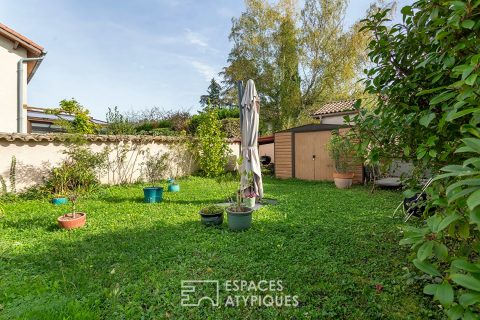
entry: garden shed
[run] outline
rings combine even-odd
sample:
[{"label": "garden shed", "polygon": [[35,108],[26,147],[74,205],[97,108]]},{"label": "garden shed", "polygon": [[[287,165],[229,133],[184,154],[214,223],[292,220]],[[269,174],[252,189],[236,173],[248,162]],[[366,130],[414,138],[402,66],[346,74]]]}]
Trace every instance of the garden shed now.
[{"label": "garden shed", "polygon": [[[310,124],[274,133],[275,174],[277,178],[295,178],[307,180],[326,180],[333,181],[333,173],[335,169],[333,160],[330,158],[327,146],[333,130],[338,130],[341,132],[345,130],[350,130],[349,126],[332,124]],[[353,170],[355,174],[353,183],[361,183],[363,180],[363,167],[361,163],[357,163],[353,165]]]}]

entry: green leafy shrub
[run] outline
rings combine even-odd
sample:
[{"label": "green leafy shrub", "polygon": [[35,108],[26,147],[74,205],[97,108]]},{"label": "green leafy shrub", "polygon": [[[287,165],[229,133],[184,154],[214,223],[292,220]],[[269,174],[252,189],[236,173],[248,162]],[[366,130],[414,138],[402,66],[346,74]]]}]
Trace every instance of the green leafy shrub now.
[{"label": "green leafy shrub", "polygon": [[221,120],[221,128],[225,134],[227,138],[237,138],[241,136],[241,134],[240,123],[239,118],[226,118]]},{"label": "green leafy shrub", "polygon": [[45,188],[51,193],[57,195],[64,195],[68,193],[75,192],[90,191],[96,187],[99,183],[98,175],[105,167],[108,155],[107,151],[99,152],[94,152],[85,146],[73,145],[64,152],[68,157],[58,166],[53,168],[50,175],[45,182]]},{"label": "green leafy shrub", "polygon": [[224,132],[222,132],[219,120],[218,121],[217,110],[208,107],[207,111],[202,114],[196,136],[198,140],[198,144],[196,150],[200,168],[207,177],[216,177],[222,174],[228,161],[228,158],[230,151],[226,141]]},{"label": "green leafy shrub", "polygon": [[[48,110],[48,113],[53,114],[59,118],[54,122],[63,128],[66,132],[70,133],[81,134],[94,134],[100,127],[92,121],[89,110],[82,106],[79,102],[73,98],[69,100],[65,99],[59,102],[59,107],[54,109]],[[74,119],[70,119],[65,116],[70,116]]]},{"label": "green leafy shrub", "polygon": [[354,146],[351,141],[348,135],[342,135],[337,131],[333,131],[330,139],[327,145],[327,149],[331,157],[335,164],[335,168],[336,172],[341,173],[346,173],[351,172],[352,166],[352,155],[354,151]]},{"label": "green leafy shrub", "polygon": [[153,155],[148,152],[145,157],[145,161],[143,164],[143,172],[145,177],[149,183],[153,186],[157,183],[159,183],[161,179],[165,177],[168,166],[169,155],[166,153],[161,154],[159,153]]},{"label": "green leafy shrub", "polygon": [[106,120],[108,124],[105,129],[105,133],[115,135],[123,134],[130,135],[135,133],[135,129],[133,123],[130,122],[128,118],[120,113],[116,105],[113,109],[109,108],[106,116]]},{"label": "green leafy shrub", "polygon": [[240,116],[239,108],[237,107],[233,107],[235,108],[222,108],[218,109],[218,118],[221,120],[229,118],[237,118],[237,120]]},{"label": "green leafy shrub", "polygon": [[215,215],[224,213],[225,209],[224,207],[216,205],[211,205],[213,206],[204,207],[206,208],[201,209],[201,212],[206,215]]},{"label": "green leafy shrub", "polygon": [[480,91],[480,52],[479,23],[480,6],[478,1],[432,1],[422,0],[401,9],[405,22],[390,28],[385,27],[387,11],[380,11],[366,21],[366,28],[373,32],[369,56],[374,67],[367,71],[366,91],[378,97],[376,108],[371,112],[361,110],[355,120],[361,140],[360,150],[374,163],[384,159],[400,158],[414,163],[419,171],[429,170],[434,174],[441,173],[428,190],[429,200],[424,215],[428,216],[425,227],[408,227],[400,244],[411,246],[413,263],[430,282],[423,290],[441,304],[451,319],[477,319],[480,315],[480,236],[479,232],[480,216],[480,109],[477,104]]},{"label": "green leafy shrub", "polygon": [[[222,121],[222,127],[223,125],[223,119],[233,119],[226,121],[233,123],[235,118],[239,124],[239,107],[235,108],[216,108],[217,112],[217,118]],[[192,134],[195,134],[203,116],[204,111],[200,113],[192,116],[189,121],[187,131]],[[233,124],[230,130],[233,138],[236,131]]]}]

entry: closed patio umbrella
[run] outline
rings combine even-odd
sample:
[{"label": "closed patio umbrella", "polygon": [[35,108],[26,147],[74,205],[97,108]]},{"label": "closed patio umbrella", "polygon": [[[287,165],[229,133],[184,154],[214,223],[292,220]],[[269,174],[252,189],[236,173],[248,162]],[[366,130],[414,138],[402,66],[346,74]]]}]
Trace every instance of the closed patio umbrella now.
[{"label": "closed patio umbrella", "polygon": [[257,146],[258,142],[259,114],[260,102],[253,80],[248,80],[243,95],[241,103],[241,110],[243,120],[241,130],[241,140],[243,161],[241,167],[242,178],[241,179],[241,186],[243,191],[252,186],[252,181],[249,181],[247,173],[251,171],[253,180],[253,190],[257,197],[263,198],[263,187],[259,155]]}]

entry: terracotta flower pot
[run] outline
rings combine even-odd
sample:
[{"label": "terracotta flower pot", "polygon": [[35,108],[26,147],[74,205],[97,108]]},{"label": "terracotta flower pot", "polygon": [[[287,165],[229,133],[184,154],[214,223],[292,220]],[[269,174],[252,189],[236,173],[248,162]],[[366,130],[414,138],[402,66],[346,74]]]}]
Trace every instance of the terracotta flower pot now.
[{"label": "terracotta flower pot", "polygon": [[333,172],[333,176],[336,187],[340,189],[345,189],[350,188],[352,184],[352,180],[354,176],[354,173],[341,173],[335,172],[334,174]]},{"label": "terracotta flower pot", "polygon": [[80,212],[76,212],[74,218],[72,213],[68,213],[57,218],[58,224],[61,228],[67,229],[71,229],[83,227],[85,225],[86,219],[86,213]]}]

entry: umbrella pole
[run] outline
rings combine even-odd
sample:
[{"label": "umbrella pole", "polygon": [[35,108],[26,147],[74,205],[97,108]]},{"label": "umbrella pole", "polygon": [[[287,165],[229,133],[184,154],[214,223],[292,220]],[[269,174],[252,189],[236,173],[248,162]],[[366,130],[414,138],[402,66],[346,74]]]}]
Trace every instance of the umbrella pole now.
[{"label": "umbrella pole", "polygon": [[[243,89],[243,81],[239,80],[238,82],[237,80],[238,97],[238,101],[240,117],[240,132],[242,138],[242,130],[243,120],[242,107]],[[240,141],[239,150],[239,154],[241,157],[242,151],[242,145]]]}]

